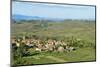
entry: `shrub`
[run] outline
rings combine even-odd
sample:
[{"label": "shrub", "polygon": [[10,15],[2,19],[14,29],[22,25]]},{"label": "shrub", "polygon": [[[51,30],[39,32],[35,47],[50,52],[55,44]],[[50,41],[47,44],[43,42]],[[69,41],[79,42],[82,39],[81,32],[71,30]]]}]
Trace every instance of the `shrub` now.
[{"label": "shrub", "polygon": [[25,56],[29,55],[28,48],[28,46],[27,46],[23,43],[22,42],[20,47],[14,46],[12,46],[12,66],[15,66],[21,63],[22,63],[21,60],[23,56]]}]

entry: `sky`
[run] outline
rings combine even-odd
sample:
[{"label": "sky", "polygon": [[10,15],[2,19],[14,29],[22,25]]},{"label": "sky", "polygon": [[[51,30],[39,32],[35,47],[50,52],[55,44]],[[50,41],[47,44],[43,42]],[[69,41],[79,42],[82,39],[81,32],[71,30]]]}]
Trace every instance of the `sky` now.
[{"label": "sky", "polygon": [[18,2],[14,1],[13,3],[12,1],[12,15],[18,15],[33,16],[37,16],[42,17],[53,18],[68,19],[83,19],[88,20],[86,19],[91,20],[95,20],[95,7],[93,6],[84,6],[74,5],[70,5],[56,4],[41,3],[27,2]]}]

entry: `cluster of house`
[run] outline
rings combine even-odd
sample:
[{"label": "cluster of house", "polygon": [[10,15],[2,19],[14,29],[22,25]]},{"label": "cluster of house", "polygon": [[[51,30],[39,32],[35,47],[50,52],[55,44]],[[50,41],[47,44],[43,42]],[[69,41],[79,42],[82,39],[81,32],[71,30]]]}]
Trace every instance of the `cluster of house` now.
[{"label": "cluster of house", "polygon": [[[39,39],[29,38],[31,39],[28,38],[27,40],[24,36],[22,39],[18,38],[19,39],[13,38],[11,40],[11,44],[13,45],[17,45],[15,46],[19,47],[24,44],[25,45],[29,47],[30,48],[35,48],[35,51],[41,51],[39,52],[44,51],[57,51],[61,52],[66,51],[71,51],[75,49],[75,48],[71,46],[67,46],[69,45],[63,41],[59,41],[51,39],[49,39],[45,41],[43,41]],[[22,45],[22,43],[23,43],[23,44]]]}]

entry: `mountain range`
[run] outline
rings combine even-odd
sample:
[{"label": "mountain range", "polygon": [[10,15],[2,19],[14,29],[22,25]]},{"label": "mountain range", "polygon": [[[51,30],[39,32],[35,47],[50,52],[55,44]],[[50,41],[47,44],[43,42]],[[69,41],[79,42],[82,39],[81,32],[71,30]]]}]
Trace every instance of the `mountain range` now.
[{"label": "mountain range", "polygon": [[65,19],[55,18],[44,17],[36,16],[31,16],[19,15],[12,15],[12,19],[17,20],[46,20],[57,21],[61,21]]}]

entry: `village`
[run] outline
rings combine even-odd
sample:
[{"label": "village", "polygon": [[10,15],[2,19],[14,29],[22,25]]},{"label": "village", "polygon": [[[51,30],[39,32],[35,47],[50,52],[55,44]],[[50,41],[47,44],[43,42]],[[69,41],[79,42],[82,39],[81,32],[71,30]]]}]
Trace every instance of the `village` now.
[{"label": "village", "polygon": [[36,50],[34,51],[40,51],[38,52],[47,51],[56,51],[61,52],[68,51],[68,52],[76,49],[74,48],[76,47],[70,46],[70,43],[65,43],[64,41],[60,40],[49,39],[44,41],[43,41],[39,39],[31,38],[27,38],[24,36],[21,38],[16,39],[16,37],[11,39],[11,42],[12,46],[21,47],[19,46],[24,45],[28,47],[28,48],[32,48]]}]

